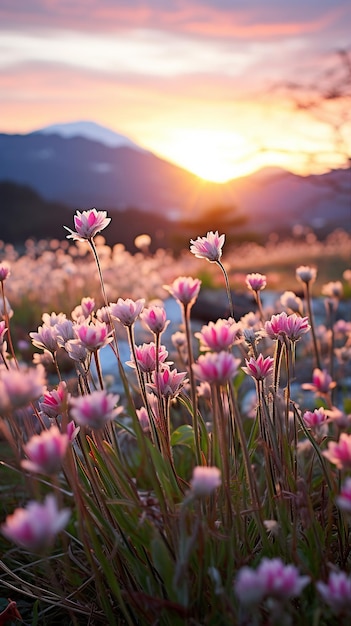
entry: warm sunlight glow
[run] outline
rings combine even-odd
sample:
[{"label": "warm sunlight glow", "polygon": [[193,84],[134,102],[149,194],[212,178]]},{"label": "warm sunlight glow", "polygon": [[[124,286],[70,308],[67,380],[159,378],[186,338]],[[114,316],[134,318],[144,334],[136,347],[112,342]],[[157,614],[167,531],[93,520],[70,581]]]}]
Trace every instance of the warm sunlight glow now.
[{"label": "warm sunlight glow", "polygon": [[172,140],[171,151],[173,160],[179,163],[184,167],[199,176],[207,180],[215,182],[224,182],[229,180],[238,176],[236,162],[240,159],[247,149],[247,142],[240,134],[213,130],[189,129],[184,129],[177,132]]}]

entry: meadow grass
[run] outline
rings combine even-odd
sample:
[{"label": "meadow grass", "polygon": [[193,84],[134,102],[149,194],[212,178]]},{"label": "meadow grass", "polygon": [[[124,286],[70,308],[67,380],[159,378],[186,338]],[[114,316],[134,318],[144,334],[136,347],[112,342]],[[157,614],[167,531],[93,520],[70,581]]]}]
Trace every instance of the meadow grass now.
[{"label": "meadow grass", "polygon": [[[350,386],[351,325],[349,308],[350,284],[347,250],[350,240],[345,233],[333,233],[328,241],[278,242],[264,249],[254,243],[222,255],[225,239],[215,231],[191,241],[191,248],[175,259],[170,251],[131,255],[121,246],[107,247],[100,233],[111,221],[103,211],[86,211],[75,215],[75,229],[68,235],[75,243],[44,242],[19,256],[12,247],[4,247],[0,263],[1,303],[0,428],[1,515],[0,560],[1,609],[6,610],[7,598],[15,599],[24,624],[217,625],[266,626],[348,624],[351,617],[350,533],[351,511],[351,447]],[[207,286],[226,288],[230,316],[195,327],[190,313],[202,287],[201,274]],[[238,319],[230,296],[237,285],[250,293],[255,303],[252,312]],[[264,306],[264,289],[294,290],[288,308],[278,298],[275,311]],[[110,388],[101,357],[102,348],[114,354],[119,390]],[[173,327],[162,305],[167,296],[177,301],[182,322]],[[323,300],[324,319],[316,324],[314,317],[315,296]],[[129,341],[130,360],[121,359],[122,342]],[[316,259],[327,258],[321,279]]]}]

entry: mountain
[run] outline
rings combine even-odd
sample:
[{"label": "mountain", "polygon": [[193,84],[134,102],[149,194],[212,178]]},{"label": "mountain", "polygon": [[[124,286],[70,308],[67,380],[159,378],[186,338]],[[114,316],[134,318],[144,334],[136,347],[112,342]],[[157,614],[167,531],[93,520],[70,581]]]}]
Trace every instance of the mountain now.
[{"label": "mountain", "polygon": [[40,134],[49,135],[56,134],[64,138],[81,137],[92,140],[113,148],[120,147],[129,147],[137,150],[144,151],[141,147],[127,137],[101,125],[90,121],[76,121],[78,122],[60,123],[51,125],[33,132]]},{"label": "mountain", "polygon": [[207,182],[185,170],[134,145],[126,138],[94,124],[80,123],[48,128],[25,135],[0,134],[0,180],[30,187],[47,202],[61,203],[74,209],[95,207],[109,211],[135,209],[169,219],[187,222],[198,220],[204,213],[211,218],[212,229],[223,228],[223,216],[227,215],[225,223],[236,223],[236,232],[265,233],[276,231],[287,231],[297,224],[306,225],[327,232],[339,227],[351,230],[350,207],[351,181],[350,170],[336,170],[320,176],[301,177],[277,168],[266,168],[257,173],[222,184]]}]

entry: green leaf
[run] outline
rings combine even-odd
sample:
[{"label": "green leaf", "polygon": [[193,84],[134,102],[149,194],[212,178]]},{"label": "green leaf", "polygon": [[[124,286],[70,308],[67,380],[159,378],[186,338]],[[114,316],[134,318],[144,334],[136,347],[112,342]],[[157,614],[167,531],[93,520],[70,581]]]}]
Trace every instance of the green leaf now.
[{"label": "green leaf", "polygon": [[187,424],[182,425],[173,432],[171,436],[171,446],[181,445],[185,445],[189,447],[189,448],[193,450],[195,449],[194,430],[192,426]]}]

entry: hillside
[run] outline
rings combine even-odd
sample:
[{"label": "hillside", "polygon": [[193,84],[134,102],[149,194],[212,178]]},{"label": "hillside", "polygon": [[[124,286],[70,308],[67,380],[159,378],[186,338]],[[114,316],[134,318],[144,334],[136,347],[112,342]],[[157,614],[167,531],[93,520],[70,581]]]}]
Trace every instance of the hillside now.
[{"label": "hillside", "polygon": [[[220,184],[207,182],[185,170],[144,150],[125,145],[113,146],[80,136],[64,137],[60,135],[36,132],[25,135],[12,135],[0,134],[0,182],[11,182],[17,185],[31,187],[44,201],[81,209],[95,207],[111,211],[136,209],[142,213],[154,215],[174,222],[198,221],[204,212],[221,215],[231,213],[237,228],[237,233],[252,232],[263,235],[275,230],[286,233],[297,224],[311,227],[324,234],[338,227],[351,230],[350,202],[351,190],[350,170],[336,170],[320,176],[301,177],[282,170],[269,168],[248,176]],[[221,224],[213,223],[211,228],[220,228]],[[1,214],[6,210],[5,205],[1,204]],[[44,216],[44,222],[49,218]]]}]

